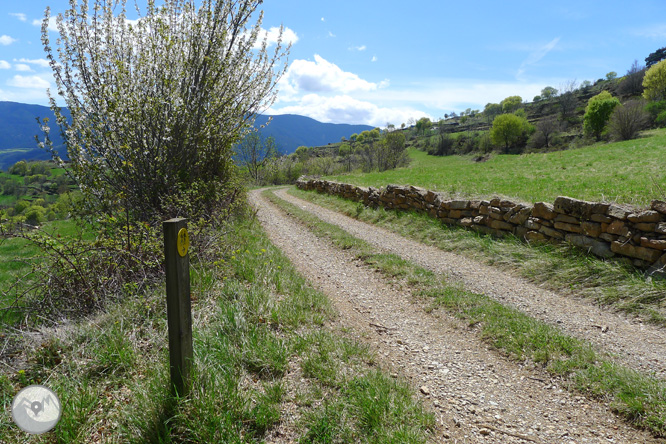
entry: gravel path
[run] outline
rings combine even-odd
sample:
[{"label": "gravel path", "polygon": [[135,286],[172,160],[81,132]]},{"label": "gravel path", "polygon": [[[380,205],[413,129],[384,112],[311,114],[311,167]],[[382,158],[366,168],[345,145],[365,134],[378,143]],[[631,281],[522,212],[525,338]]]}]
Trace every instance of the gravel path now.
[{"label": "gravel path", "polygon": [[436,413],[440,424],[434,442],[479,443],[647,443],[662,442],[630,427],[614,415],[605,405],[573,395],[557,386],[546,374],[503,358],[480,342],[475,333],[445,313],[426,314],[418,301],[405,290],[392,287],[377,273],[363,265],[347,252],[335,248],[280,211],[261,196],[261,189],[250,192],[250,200],[258,209],[257,215],[273,243],[283,250],[300,272],[317,285],[330,297],[339,313],[338,323],[351,329],[360,340],[370,343],[385,365],[398,377],[406,377],[417,388],[425,404]]},{"label": "gravel path", "polygon": [[625,365],[666,379],[666,329],[649,324],[644,324],[638,320],[600,308],[588,300],[563,296],[543,289],[520,278],[456,254],[447,252],[403,237],[384,229],[365,223],[295,197],[281,189],[276,193],[279,197],[312,213],[324,221],[339,226],[355,236],[382,250],[398,255],[435,272],[447,275],[453,280],[461,282],[467,290],[489,296],[559,328],[571,335],[585,340],[593,344],[599,349],[612,353]]}]

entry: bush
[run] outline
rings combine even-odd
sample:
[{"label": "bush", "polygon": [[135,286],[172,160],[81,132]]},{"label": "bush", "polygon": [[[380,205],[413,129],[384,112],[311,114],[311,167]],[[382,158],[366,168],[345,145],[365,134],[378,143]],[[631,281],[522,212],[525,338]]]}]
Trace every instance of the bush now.
[{"label": "bush", "polygon": [[660,127],[666,127],[666,110],[658,114],[658,115],[655,119],[655,124],[659,126]]},{"label": "bush", "polygon": [[666,111],[666,99],[661,101],[656,101],[650,102],[645,105],[645,109],[649,114],[653,122],[660,126],[664,125],[657,123],[658,116]]},{"label": "bush", "polygon": [[603,91],[589,99],[585,112],[584,119],[584,128],[585,132],[591,135],[594,135],[597,141],[601,139],[601,135],[605,132],[608,121],[616,106],[620,105],[619,100],[611,95],[608,91]]},{"label": "bush", "polygon": [[427,150],[428,154],[438,156],[446,156],[452,154],[454,143],[454,139],[448,134],[440,134],[437,138],[436,145],[432,146]]},{"label": "bush", "polygon": [[45,221],[45,217],[46,209],[37,205],[33,205],[25,210],[26,223],[37,226]]},{"label": "bush", "polygon": [[30,206],[30,202],[23,200],[17,201],[14,207],[14,211],[16,215],[23,213],[24,210]]},{"label": "bush", "polygon": [[629,140],[637,137],[638,132],[646,127],[649,119],[649,115],[644,109],[644,105],[643,101],[633,100],[615,108],[611,117],[609,127],[611,134],[618,140]]}]

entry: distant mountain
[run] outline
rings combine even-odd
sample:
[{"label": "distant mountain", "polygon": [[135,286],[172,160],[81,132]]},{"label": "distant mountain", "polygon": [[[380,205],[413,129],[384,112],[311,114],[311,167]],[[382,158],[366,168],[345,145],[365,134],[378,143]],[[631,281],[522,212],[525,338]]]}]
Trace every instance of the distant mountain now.
[{"label": "distant mountain", "polygon": [[35,138],[36,134],[43,138],[36,117],[43,119],[47,117],[50,121],[51,131],[50,135],[55,147],[61,152],[65,146],[55,123],[55,117],[50,108],[44,106],[0,101],[0,169],[5,169],[20,160],[45,160],[50,159],[50,155],[38,147]]},{"label": "distant mountain", "polygon": [[[6,169],[19,160],[46,160],[50,158],[48,153],[38,147],[34,135],[42,135],[35,117],[42,119],[49,118],[51,122],[51,135],[54,145],[60,153],[64,154],[64,143],[55,124],[55,118],[49,107],[44,106],[0,101],[0,169]],[[264,137],[273,136],[281,153],[286,154],[294,152],[298,146],[320,146],[339,142],[343,136],[348,138],[352,134],[372,129],[372,126],[362,125],[336,124],[322,123],[307,117],[296,115],[277,115],[272,117],[271,123],[260,131]],[[256,119],[256,128],[267,123],[269,116],[259,115]]]},{"label": "distant mountain", "polygon": [[[320,146],[340,142],[342,137],[348,138],[352,134],[374,129],[372,126],[364,125],[339,124],[323,123],[308,117],[297,115],[274,115],[270,124],[260,131],[264,137],[273,136],[281,153],[286,154],[292,153],[300,146]],[[266,124],[270,116],[258,115],[255,121],[255,128]]]}]

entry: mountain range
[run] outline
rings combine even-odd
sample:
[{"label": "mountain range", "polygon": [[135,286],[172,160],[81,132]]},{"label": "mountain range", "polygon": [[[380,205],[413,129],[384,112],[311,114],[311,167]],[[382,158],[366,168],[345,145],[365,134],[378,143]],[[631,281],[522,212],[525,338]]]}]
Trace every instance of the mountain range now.
[{"label": "mountain range", "polygon": [[[50,158],[49,154],[37,146],[34,135],[41,135],[40,129],[35,118],[49,118],[51,122],[55,122],[55,118],[49,107],[12,102],[0,101],[0,169],[5,169],[20,160],[46,160]],[[342,136],[348,138],[351,134],[373,129],[367,125],[358,125],[323,123],[307,117],[298,115],[274,115],[267,126],[260,130],[263,137],[273,136],[279,151],[283,154],[289,154],[293,152],[300,146],[320,146],[341,141]],[[64,143],[56,127],[52,124],[51,138],[57,150],[64,154]],[[257,115],[254,126],[266,125],[269,119],[267,115]]]}]

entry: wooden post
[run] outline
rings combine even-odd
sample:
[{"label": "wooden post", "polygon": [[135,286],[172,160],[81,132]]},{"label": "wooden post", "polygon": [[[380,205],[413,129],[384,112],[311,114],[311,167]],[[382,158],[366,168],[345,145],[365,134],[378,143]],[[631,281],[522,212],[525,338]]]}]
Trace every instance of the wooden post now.
[{"label": "wooden post", "polygon": [[171,385],[173,394],[177,396],[186,396],[189,392],[189,377],[193,358],[189,263],[188,249],[189,245],[189,238],[187,232],[187,220],[183,218],[177,218],[163,222],[166,278],[167,308]]}]

